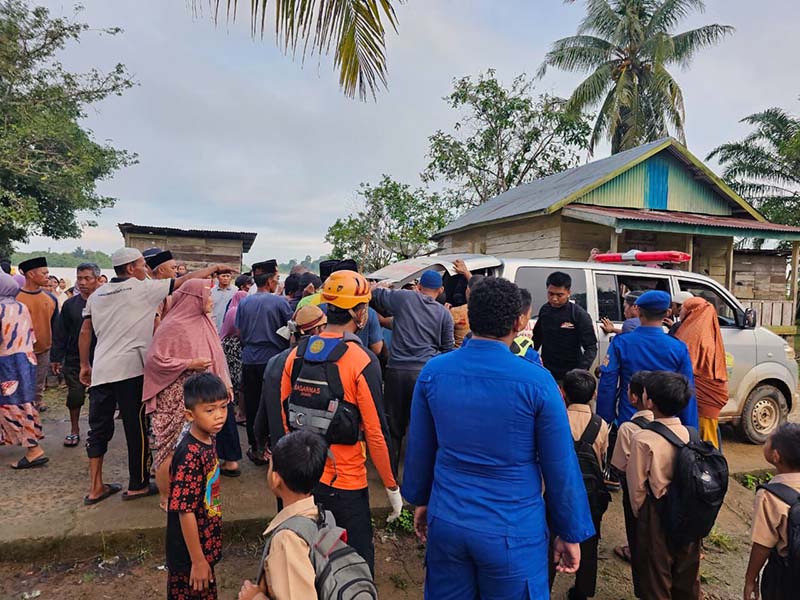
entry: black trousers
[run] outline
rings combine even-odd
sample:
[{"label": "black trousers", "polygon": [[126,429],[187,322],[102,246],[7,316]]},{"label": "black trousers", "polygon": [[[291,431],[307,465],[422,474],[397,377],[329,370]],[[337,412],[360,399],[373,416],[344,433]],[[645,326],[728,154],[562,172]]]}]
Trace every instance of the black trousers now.
[{"label": "black trousers", "polygon": [[625,523],[626,537],[631,557],[631,566],[633,587],[635,597],[642,598],[637,571],[633,568],[634,560],[634,556],[637,552],[636,519],[633,513],[628,492],[626,477],[624,472],[622,473],[612,467],[613,470],[619,477],[623,499],[624,523]]},{"label": "black trousers", "polygon": [[249,446],[255,449],[257,445],[254,430],[254,425],[260,402],[263,380],[264,371],[266,367],[266,363],[262,364],[242,364],[242,387],[245,406],[246,418],[246,429]]},{"label": "black trousers", "polygon": [[238,430],[235,418],[235,402],[228,405],[226,421],[222,429],[216,436],[216,449],[218,458],[223,461],[229,462],[241,460],[242,454]]},{"label": "black trousers", "polygon": [[762,600],[788,600],[796,597],[797,591],[791,588],[793,584],[791,574],[789,570],[781,564],[774,549],[763,571],[760,586],[761,596]]},{"label": "black trousers", "polygon": [[[600,533],[601,520],[595,520],[594,524],[597,534],[585,541],[580,543],[580,550],[581,556],[579,568],[575,575],[574,591],[569,598],[589,598],[595,596],[598,564],[598,548]],[[551,589],[556,575],[556,565],[553,561],[553,539],[551,536],[549,555],[549,580]]]},{"label": "black trousers", "polygon": [[384,394],[388,425],[392,441],[390,448],[390,455],[391,465],[396,478],[399,472],[399,465],[403,441],[410,419],[411,406],[415,384],[419,376],[420,370],[407,370],[392,368],[387,368],[384,383]]},{"label": "black trousers", "polygon": [[314,501],[333,514],[337,524],[347,531],[348,543],[367,563],[374,576],[374,555],[373,532],[369,502],[369,492],[368,488],[357,490],[342,490],[320,483],[314,489]]},{"label": "black trousers", "polygon": [[145,406],[142,402],[143,376],[91,387],[89,391],[89,429],[86,445],[87,454],[89,458],[103,457],[114,434],[114,418],[116,409],[119,408],[126,438],[128,456],[129,484],[128,489],[134,491],[148,487],[150,478],[148,462],[149,458],[149,446],[146,428]]}]

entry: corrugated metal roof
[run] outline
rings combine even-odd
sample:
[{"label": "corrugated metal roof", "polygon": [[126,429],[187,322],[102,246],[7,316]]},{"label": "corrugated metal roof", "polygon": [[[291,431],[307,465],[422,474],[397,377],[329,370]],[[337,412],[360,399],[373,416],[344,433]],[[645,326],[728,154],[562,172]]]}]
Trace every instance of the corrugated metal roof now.
[{"label": "corrugated metal roof", "polygon": [[685,164],[693,169],[725,198],[758,219],[764,219],[761,215],[725,185],[719,178],[675,140],[671,138],[664,138],[647,144],[519,186],[491,199],[466,213],[438,232],[433,239],[439,238],[446,234],[493,222],[518,218],[560,208],[558,203],[576,201],[580,196],[613,179],[654,154],[668,149]]},{"label": "corrugated metal roof", "polygon": [[788,234],[788,237],[800,239],[800,227],[725,216],[714,216],[692,213],[626,209],[579,205],[575,204],[565,210],[565,216],[581,219],[583,215],[586,219],[597,223],[601,219],[609,226],[615,226],[616,221],[634,221],[653,223],[675,224],[706,228],[735,229],[752,232],[752,237],[769,237],[770,233]]},{"label": "corrugated metal roof", "polygon": [[131,233],[150,235],[169,235],[179,237],[209,237],[219,239],[224,239],[241,240],[243,243],[243,252],[246,253],[250,250],[257,236],[257,233],[249,232],[220,231],[216,230],[186,229],[173,228],[158,226],[138,225],[131,223],[119,223],[118,227],[122,234]]}]

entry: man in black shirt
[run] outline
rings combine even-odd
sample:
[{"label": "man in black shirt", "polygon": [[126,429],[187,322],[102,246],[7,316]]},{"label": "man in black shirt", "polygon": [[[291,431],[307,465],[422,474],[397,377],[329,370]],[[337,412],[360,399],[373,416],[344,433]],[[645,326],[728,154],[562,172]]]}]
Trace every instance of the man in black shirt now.
[{"label": "man in black shirt", "polygon": [[597,355],[597,340],[592,319],[582,307],[569,301],[571,292],[571,276],[562,272],[553,272],[546,279],[548,302],[540,308],[537,322],[533,330],[534,345],[536,350],[542,348],[541,355],[544,366],[548,369],[559,384],[568,371],[576,368],[589,369]]},{"label": "man in black shirt", "polygon": [[[82,263],[77,268],[75,289],[79,293],[64,302],[54,330],[50,358],[51,368],[54,374],[63,373],[68,390],[66,404],[70,414],[71,431],[64,440],[64,446],[71,447],[77,446],[80,440],[79,418],[81,408],[85,402],[86,388],[79,380],[80,364],[78,341],[83,320],[82,313],[88,298],[100,285],[99,278],[101,271],[95,263]],[[93,334],[91,349],[92,356],[96,340]]]}]

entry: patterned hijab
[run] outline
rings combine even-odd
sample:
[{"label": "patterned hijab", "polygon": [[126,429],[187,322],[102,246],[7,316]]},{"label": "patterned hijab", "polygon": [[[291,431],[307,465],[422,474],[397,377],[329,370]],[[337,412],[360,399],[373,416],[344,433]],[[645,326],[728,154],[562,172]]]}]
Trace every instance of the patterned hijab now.
[{"label": "patterned hijab", "polygon": [[16,297],[20,288],[20,286],[14,278],[4,272],[0,272],[0,303],[5,304],[16,301]]}]

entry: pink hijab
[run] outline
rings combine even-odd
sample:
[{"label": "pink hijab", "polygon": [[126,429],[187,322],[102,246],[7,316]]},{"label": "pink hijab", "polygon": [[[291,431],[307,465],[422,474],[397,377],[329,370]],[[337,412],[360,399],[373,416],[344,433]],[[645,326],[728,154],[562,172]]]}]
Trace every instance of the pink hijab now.
[{"label": "pink hijab", "polygon": [[215,326],[205,307],[210,295],[210,284],[208,280],[196,279],[184,283],[173,296],[171,308],[155,332],[145,360],[143,399],[147,405],[146,412],[151,414],[155,409],[155,396],[173,383],[186,371],[189,364],[194,358],[208,358],[213,361],[209,371],[220,377],[227,387],[232,387],[226,360]]},{"label": "pink hijab", "polygon": [[230,336],[238,336],[238,331],[235,327],[235,319],[238,307],[241,301],[248,296],[248,292],[240,290],[235,293],[230,302],[224,317],[223,322],[219,334],[220,340]]}]

